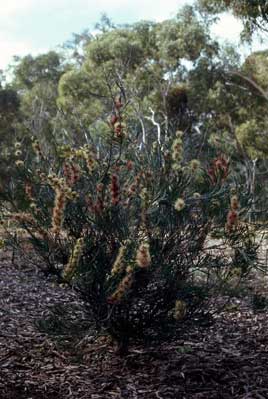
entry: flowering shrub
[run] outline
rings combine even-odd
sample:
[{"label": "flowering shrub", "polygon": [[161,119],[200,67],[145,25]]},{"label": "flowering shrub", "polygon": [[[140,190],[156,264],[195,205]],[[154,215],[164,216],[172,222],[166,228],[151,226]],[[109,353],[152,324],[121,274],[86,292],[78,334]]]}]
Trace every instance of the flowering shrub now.
[{"label": "flowering shrub", "polygon": [[[233,267],[237,251],[223,258],[221,251],[211,251],[209,238],[213,231],[219,229],[218,219],[213,216],[221,212],[226,223],[225,231],[226,239],[231,250],[235,242],[236,250],[241,242],[239,233],[234,240],[229,237],[239,226],[238,198],[232,196],[230,210],[222,205],[223,198],[227,204],[229,196],[228,184],[229,164],[223,156],[213,162],[211,168],[207,170],[198,160],[192,160],[188,165],[183,162],[183,132],[178,132],[161,144],[150,139],[141,146],[132,136],[123,120],[121,100],[115,99],[115,111],[109,119],[110,136],[78,148],[66,145],[57,147],[58,156],[45,156],[36,137],[32,141],[32,154],[18,142],[14,147],[15,161],[13,175],[2,189],[2,196],[5,201],[5,212],[12,227],[17,226],[27,232],[26,236],[40,260],[39,264],[45,272],[55,274],[60,282],[73,285],[83,298],[98,328],[105,330],[117,340],[122,350],[126,349],[129,339],[138,339],[156,333],[208,309],[208,298],[222,283],[220,270],[225,272]],[[16,243],[21,244],[20,239],[16,236]]]}]

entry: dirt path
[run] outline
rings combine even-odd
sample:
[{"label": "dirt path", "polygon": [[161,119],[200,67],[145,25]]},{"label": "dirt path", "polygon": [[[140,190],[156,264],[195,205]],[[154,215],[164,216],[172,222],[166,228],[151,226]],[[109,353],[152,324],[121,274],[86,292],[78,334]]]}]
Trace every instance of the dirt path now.
[{"label": "dirt path", "polygon": [[[91,334],[78,336],[78,325],[86,324],[80,306],[74,294],[48,280],[31,268],[24,265],[12,265],[8,254],[3,253],[0,262],[0,399],[64,399],[68,398],[91,399],[107,398],[146,399],[178,399],[223,399],[228,398],[259,399],[268,398],[268,316],[264,313],[256,315],[239,302],[234,310],[227,313],[208,329],[184,331],[180,340],[158,347],[146,348],[134,347],[128,356],[122,360],[114,354],[112,345],[104,338],[95,340]],[[36,324],[39,319],[46,320],[50,309],[57,309],[56,317],[49,319],[51,331],[56,331],[57,335],[42,333]],[[64,326],[60,321],[61,317],[69,322]]]}]

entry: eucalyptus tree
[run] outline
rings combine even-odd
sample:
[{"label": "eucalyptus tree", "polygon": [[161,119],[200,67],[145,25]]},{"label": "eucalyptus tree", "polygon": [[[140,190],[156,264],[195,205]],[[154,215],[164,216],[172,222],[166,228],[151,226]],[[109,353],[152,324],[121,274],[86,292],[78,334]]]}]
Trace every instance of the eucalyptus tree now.
[{"label": "eucalyptus tree", "polygon": [[207,27],[192,7],[187,6],[179,12],[176,18],[157,23],[148,21],[143,21],[130,25],[115,27],[110,24],[109,29],[98,31],[85,48],[84,61],[81,66],[76,65],[62,76],[59,83],[59,92],[58,105],[65,113],[72,114],[73,119],[80,120],[81,129],[89,131],[93,134],[105,135],[109,126],[101,121],[114,113],[113,107],[118,97],[126,109],[126,122],[130,131],[142,142],[148,139],[163,142],[165,138],[178,129],[191,131],[192,119],[188,104],[188,70],[186,65],[195,66],[200,58],[206,54],[216,54],[218,45],[210,39]]},{"label": "eucalyptus tree", "polygon": [[201,11],[203,11],[216,15],[228,11],[232,12],[234,16],[242,20],[244,27],[242,35],[243,38],[249,40],[254,32],[259,31],[268,32],[268,0],[203,0],[197,0]]}]

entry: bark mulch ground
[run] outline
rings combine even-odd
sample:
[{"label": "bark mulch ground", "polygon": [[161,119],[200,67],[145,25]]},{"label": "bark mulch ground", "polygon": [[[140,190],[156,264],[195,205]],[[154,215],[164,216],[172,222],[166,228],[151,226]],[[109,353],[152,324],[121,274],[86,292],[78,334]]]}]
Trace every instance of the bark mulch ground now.
[{"label": "bark mulch ground", "polygon": [[266,312],[255,314],[242,300],[218,318],[214,324],[207,328],[185,328],[180,339],[175,342],[144,348],[136,346],[131,348],[128,356],[121,358],[115,354],[112,345],[105,337],[96,339],[90,329],[75,295],[67,289],[61,288],[29,266],[12,264],[8,253],[3,253],[0,262],[0,399],[64,399],[68,398],[81,399],[118,398],[141,399],[172,399],[176,398],[203,399],[237,398],[258,399],[268,398],[268,318]]}]

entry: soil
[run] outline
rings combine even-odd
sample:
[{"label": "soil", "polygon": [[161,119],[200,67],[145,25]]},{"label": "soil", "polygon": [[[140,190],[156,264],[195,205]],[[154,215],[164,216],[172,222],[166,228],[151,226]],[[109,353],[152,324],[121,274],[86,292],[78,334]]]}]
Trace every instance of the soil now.
[{"label": "soil", "polygon": [[227,399],[231,398],[256,399],[268,398],[268,321],[267,312],[254,313],[247,300],[235,300],[215,321],[210,327],[203,328],[199,327],[183,329],[180,338],[175,341],[145,347],[139,346],[132,346],[128,355],[120,358],[115,352],[113,345],[107,337],[96,337],[92,326],[83,313],[83,309],[74,292],[57,284],[51,279],[45,278],[38,270],[18,259],[12,263],[9,252],[2,252],[0,262],[0,399],[109,399],[121,398],[132,399],[189,399]]}]

